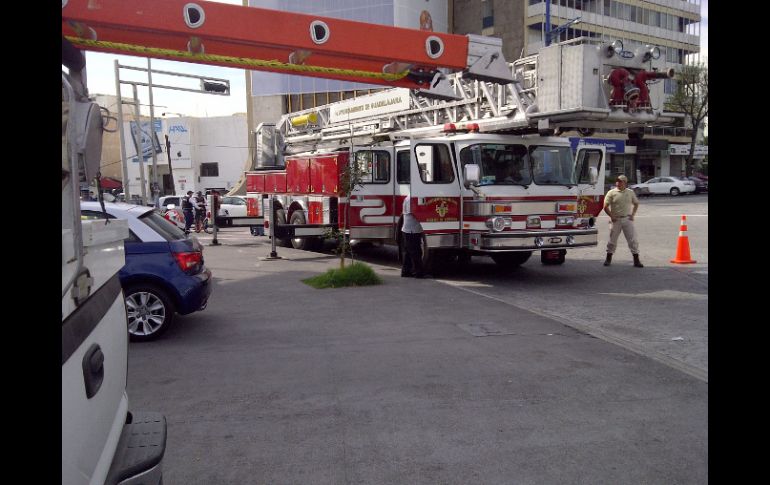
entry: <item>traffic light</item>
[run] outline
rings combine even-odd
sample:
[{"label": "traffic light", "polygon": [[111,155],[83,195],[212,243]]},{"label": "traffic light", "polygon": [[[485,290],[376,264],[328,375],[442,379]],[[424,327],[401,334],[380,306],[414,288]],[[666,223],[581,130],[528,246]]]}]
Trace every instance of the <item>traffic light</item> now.
[{"label": "traffic light", "polygon": [[229,81],[219,82],[221,81],[210,81],[201,79],[202,89],[204,92],[220,94],[229,94],[230,88]]}]

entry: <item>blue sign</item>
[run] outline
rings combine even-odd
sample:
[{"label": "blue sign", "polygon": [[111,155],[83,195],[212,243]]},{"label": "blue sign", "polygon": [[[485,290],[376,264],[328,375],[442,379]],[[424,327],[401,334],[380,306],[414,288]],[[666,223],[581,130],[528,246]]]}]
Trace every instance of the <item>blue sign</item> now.
[{"label": "blue sign", "polygon": [[579,144],[583,146],[592,145],[604,146],[607,154],[617,153],[621,154],[625,152],[625,141],[617,139],[579,138],[581,137],[571,137],[569,138],[572,150],[575,152]]}]

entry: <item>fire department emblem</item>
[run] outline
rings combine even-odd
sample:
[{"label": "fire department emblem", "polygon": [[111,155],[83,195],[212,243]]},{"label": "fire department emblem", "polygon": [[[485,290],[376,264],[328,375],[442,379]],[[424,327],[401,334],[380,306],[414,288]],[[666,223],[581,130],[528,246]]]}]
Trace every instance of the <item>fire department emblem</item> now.
[{"label": "fire department emblem", "polygon": [[436,211],[440,218],[444,218],[448,212],[447,202],[445,201],[441,201],[436,207]]},{"label": "fire department emblem", "polygon": [[581,197],[578,202],[578,214],[585,214],[587,210],[587,201],[585,198]]}]

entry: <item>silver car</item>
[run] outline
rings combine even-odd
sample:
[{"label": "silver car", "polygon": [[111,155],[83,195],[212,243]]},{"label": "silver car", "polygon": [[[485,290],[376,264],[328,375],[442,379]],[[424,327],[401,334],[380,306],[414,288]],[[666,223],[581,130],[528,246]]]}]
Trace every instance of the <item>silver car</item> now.
[{"label": "silver car", "polygon": [[629,186],[637,195],[658,194],[668,194],[674,196],[682,194],[695,192],[696,188],[695,183],[689,180],[684,180],[671,176],[664,176],[650,179],[643,183]]}]

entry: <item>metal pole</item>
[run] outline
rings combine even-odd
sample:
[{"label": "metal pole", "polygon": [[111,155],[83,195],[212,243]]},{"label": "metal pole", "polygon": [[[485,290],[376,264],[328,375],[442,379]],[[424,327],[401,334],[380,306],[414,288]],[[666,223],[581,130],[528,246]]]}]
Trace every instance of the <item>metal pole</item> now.
[{"label": "metal pole", "polygon": [[218,227],[216,223],[216,215],[219,209],[219,195],[218,191],[214,191],[216,192],[212,192],[212,203],[210,208],[212,216],[213,232],[213,238],[211,246],[216,246],[220,245],[217,238],[218,232]]},{"label": "metal pole", "polygon": [[157,158],[155,147],[155,135],[156,137],[154,126],[154,110],[152,84],[151,58],[148,58],[148,83],[150,112],[150,142],[152,158],[153,178],[153,183],[151,192],[153,199],[153,204],[157,207],[160,194],[160,187],[158,183]]},{"label": "metal pole", "polygon": [[277,254],[276,249],[275,226],[276,216],[274,206],[274,197],[272,194],[270,197],[269,212],[270,210],[270,219],[269,223],[270,225],[271,251],[270,256],[264,259],[268,260],[281,259]]},{"label": "metal pole", "polygon": [[169,168],[169,176],[172,188],[172,196],[176,193],[175,183],[174,181],[170,149],[171,151],[171,144],[169,139],[168,134],[165,134],[165,143],[166,147],[168,164]]},{"label": "metal pole", "polygon": [[117,95],[117,109],[119,129],[118,131],[119,135],[121,154],[121,158],[123,173],[123,190],[126,202],[130,200],[130,189],[129,191],[130,182],[128,174],[128,162],[126,154],[124,127],[124,120],[123,115],[121,90],[119,76],[119,67],[118,60],[114,60],[115,68],[116,91]]},{"label": "metal pole", "polygon": [[551,0],[545,0],[546,5],[545,34],[545,45],[546,47],[550,45],[550,41],[551,19]]},{"label": "metal pole", "polygon": [[137,85],[132,85],[135,104],[135,121],[137,129],[136,137],[134,137],[135,141],[136,153],[138,160],[140,172],[141,194],[142,205],[147,205],[146,186],[146,182],[144,172],[143,156],[140,144],[140,140],[142,132],[141,128],[139,103],[137,89]]}]

